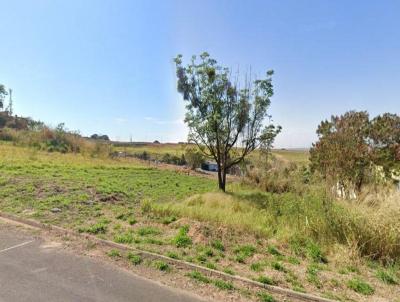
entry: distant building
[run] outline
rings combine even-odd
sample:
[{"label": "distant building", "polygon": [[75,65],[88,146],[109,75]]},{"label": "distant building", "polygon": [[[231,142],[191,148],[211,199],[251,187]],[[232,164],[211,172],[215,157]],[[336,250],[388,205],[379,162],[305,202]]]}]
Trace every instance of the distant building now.
[{"label": "distant building", "polygon": [[217,163],[213,162],[204,162],[203,164],[202,162],[201,169],[204,170],[209,171],[216,172],[218,171],[218,167]]}]

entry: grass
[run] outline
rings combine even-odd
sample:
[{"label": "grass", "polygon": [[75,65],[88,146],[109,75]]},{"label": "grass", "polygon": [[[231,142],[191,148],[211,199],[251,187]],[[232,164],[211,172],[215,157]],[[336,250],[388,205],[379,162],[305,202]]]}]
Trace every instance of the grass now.
[{"label": "grass", "polygon": [[167,272],[168,272],[172,269],[170,267],[166,262],[162,261],[153,261],[152,264],[153,267],[160,271]]},{"label": "grass", "polygon": [[190,229],[186,226],[184,226],[180,228],[177,235],[172,240],[176,247],[181,248],[187,247],[191,245],[192,244],[192,240],[191,239],[187,234],[189,230]]},{"label": "grass", "polygon": [[231,290],[235,289],[235,288],[232,282],[219,279],[213,279],[205,276],[201,273],[197,271],[191,271],[191,272],[187,274],[187,276],[199,282],[208,284],[210,283],[214,285],[216,287],[222,290]]},{"label": "grass", "polygon": [[197,271],[192,271],[186,275],[193,279],[200,282],[205,283],[210,283],[211,281],[211,279],[205,276],[199,272]]},{"label": "grass", "polygon": [[[258,280],[266,284],[277,284],[303,291],[310,288],[321,294],[321,283],[327,273],[339,283],[323,285],[323,292],[348,285],[356,292],[366,292],[363,283],[374,284],[376,293],[387,292],[387,288],[398,282],[399,275],[397,267],[388,270],[376,260],[392,263],[399,257],[399,226],[395,199],[386,211],[386,203],[375,203],[374,207],[359,203],[348,205],[345,201],[337,202],[326,199],[323,191],[316,183],[310,183],[300,191],[277,193],[264,192],[247,185],[230,183],[226,194],[215,191],[216,185],[214,180],[203,177],[190,176],[177,171],[152,168],[147,164],[130,159],[102,159],[70,154],[47,153],[0,143],[0,210],[7,212],[110,239],[116,242],[163,254],[175,259],[179,258],[228,273],[253,278],[261,272],[273,277],[260,276]],[[347,259],[350,252],[355,264],[352,269],[348,269]],[[367,267],[360,259],[369,255],[371,265]],[[346,275],[339,275],[338,268],[345,268]],[[110,251],[109,256],[116,259],[120,257]],[[347,282],[357,274],[358,281]],[[329,268],[326,272],[320,273],[320,268]],[[352,299],[357,299],[357,294],[353,293]],[[217,286],[211,278],[209,283]],[[61,210],[52,212],[53,207]]]},{"label": "grass", "polygon": [[138,264],[142,263],[142,259],[139,255],[129,252],[127,256],[128,260],[134,265],[140,265]]},{"label": "grass", "polygon": [[159,230],[156,228],[149,226],[145,226],[147,227],[141,227],[137,229],[137,234],[141,236],[154,235],[160,234],[160,230]]},{"label": "grass", "polygon": [[234,249],[234,253],[236,254],[236,261],[242,263],[244,263],[246,259],[254,255],[256,249],[254,246],[250,245],[241,245],[243,246],[239,246]]},{"label": "grass", "polygon": [[362,280],[357,278],[352,278],[354,279],[349,280],[347,284],[348,287],[358,293],[365,295],[371,295],[374,293],[374,289],[371,285],[366,282]]},{"label": "grass", "polygon": [[280,256],[282,255],[280,251],[274,246],[273,245],[269,245],[267,248],[268,253],[270,253],[272,255],[276,256]]},{"label": "grass", "polygon": [[285,272],[286,272],[286,268],[284,267],[282,263],[274,261],[274,262],[271,263],[271,267],[276,270],[278,271]]},{"label": "grass", "polygon": [[376,274],[377,278],[378,278],[383,282],[387,284],[393,285],[398,284],[398,282],[395,276],[392,272],[386,270],[380,269],[379,269]]},{"label": "grass", "polygon": [[226,281],[219,279],[214,279],[213,282],[214,285],[218,288],[222,290],[233,290],[235,288],[232,282]]},{"label": "grass", "polygon": [[111,250],[106,254],[110,257],[113,258],[119,258],[123,256],[121,254],[120,251],[113,249]]},{"label": "grass", "polygon": [[107,230],[107,224],[104,222],[100,222],[91,225],[87,227],[81,227],[77,230],[80,232],[84,232],[92,234],[105,234]]},{"label": "grass", "polygon": [[114,241],[117,243],[130,244],[134,242],[134,237],[132,233],[130,232],[125,232],[127,233],[122,233],[118,234],[114,237]]},{"label": "grass", "polygon": [[259,292],[257,295],[259,299],[260,302],[275,302],[276,300],[269,294],[263,292]]},{"label": "grass", "polygon": [[211,243],[211,246],[216,249],[222,252],[226,251],[225,250],[225,248],[222,242],[220,241],[222,240],[215,239],[217,240],[213,240]]},{"label": "grass", "polygon": [[254,280],[264,284],[271,285],[276,285],[276,282],[271,278],[267,276],[262,275],[258,277]]}]

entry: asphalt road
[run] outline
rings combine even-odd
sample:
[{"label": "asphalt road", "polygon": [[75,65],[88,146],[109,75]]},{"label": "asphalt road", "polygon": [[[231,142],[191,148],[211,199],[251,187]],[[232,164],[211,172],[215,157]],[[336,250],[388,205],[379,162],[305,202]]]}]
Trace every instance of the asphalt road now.
[{"label": "asphalt road", "polygon": [[47,245],[39,239],[36,239],[17,230],[6,228],[0,222],[0,302],[20,302],[25,301],[34,302],[38,301],[65,302],[102,301],[107,302],[138,301],[143,302],[156,301],[171,302],[202,301],[194,295],[170,288],[127,272],[110,265],[92,259],[88,257],[78,256],[65,251],[61,247]]}]

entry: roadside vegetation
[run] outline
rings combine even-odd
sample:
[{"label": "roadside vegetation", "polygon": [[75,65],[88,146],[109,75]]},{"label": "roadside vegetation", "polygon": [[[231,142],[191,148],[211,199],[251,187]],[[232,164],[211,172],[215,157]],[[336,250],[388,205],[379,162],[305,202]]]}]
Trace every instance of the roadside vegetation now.
[{"label": "roadside vegetation", "polygon": [[[191,124],[190,144],[112,144],[106,136],[97,134],[88,139],[65,128],[63,124],[53,128],[29,119],[13,117],[8,110],[0,112],[0,210],[89,234],[231,274],[243,276],[267,284],[285,287],[343,301],[370,301],[384,299],[395,301],[400,295],[400,193],[398,189],[400,156],[400,117],[393,114],[384,114],[371,119],[366,112],[349,112],[322,122],[317,129],[318,140],[309,151],[272,150],[272,144],[280,126],[268,125],[264,130],[262,120],[266,117],[272,94],[271,72],[267,73],[266,79],[254,82],[252,97],[247,91],[237,90],[227,78],[228,73],[206,54],[202,54],[202,62],[183,67],[180,55],[176,60],[179,91],[188,103],[187,122]],[[125,258],[131,266],[145,265],[165,274],[174,270],[168,263],[161,261],[143,261],[139,255],[112,250],[107,255],[112,259]],[[238,291],[234,284],[192,272],[186,276],[199,283],[226,291]],[[220,167],[217,175],[195,172],[202,162],[211,159]],[[210,97],[217,86],[228,99],[228,104]],[[191,89],[197,85],[209,91],[200,101]],[[242,146],[237,146],[237,137],[253,126]],[[239,166],[239,175],[227,179],[228,169]],[[273,301],[273,297],[261,292],[258,296],[259,301]],[[175,165],[152,165],[153,160]],[[3,86],[1,103],[3,107],[5,91]],[[201,81],[189,84],[188,75],[194,81]]]},{"label": "roadside vegetation", "polygon": [[[293,168],[292,185],[284,190],[275,190],[270,183],[267,191],[261,184],[252,184],[251,178],[229,184],[227,193],[219,193],[214,179],[195,175],[189,176],[184,172],[152,167],[133,158],[94,158],[89,155],[38,151],[28,147],[14,146],[9,142],[0,144],[1,186],[1,210],[95,235],[142,249],[160,253],[172,258],[193,262],[206,267],[247,277],[268,284],[277,285],[347,301],[366,295],[393,297],[399,294],[399,274],[397,245],[399,225],[396,204],[399,195],[388,190],[385,200],[378,194],[374,203],[366,202],[349,203],[345,201],[337,202],[327,198],[324,186],[319,185],[320,179],[309,176],[305,178],[303,167]],[[288,163],[277,156],[272,162],[281,161],[282,168]],[[130,262],[140,264],[141,260],[132,255]],[[158,263],[150,266],[161,270],[164,266]],[[118,259],[120,255],[114,251],[109,256]]]}]

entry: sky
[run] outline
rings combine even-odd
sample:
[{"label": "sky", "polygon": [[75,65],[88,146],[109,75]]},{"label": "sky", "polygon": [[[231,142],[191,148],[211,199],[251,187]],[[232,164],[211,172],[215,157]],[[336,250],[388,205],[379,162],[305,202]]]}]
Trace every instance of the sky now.
[{"label": "sky", "polygon": [[206,51],[222,65],[237,70],[251,70],[260,77],[269,69],[274,69],[273,83],[275,92],[269,112],[272,116],[273,122],[282,126],[283,130],[276,140],[275,146],[281,148],[296,148],[309,147],[316,139],[315,130],[322,119],[351,110],[368,110],[372,116],[385,112],[400,113],[400,1],[313,1],[309,0],[255,1],[194,0],[170,1],[75,0],[61,1],[56,0],[0,1],[0,83],[13,89],[14,112],[19,115],[32,117],[54,126],[63,121],[70,130],[79,130],[83,135],[106,134],[115,140],[177,142],[186,140],[187,130],[183,120],[185,110],[183,101],[176,89],[174,57],[179,53],[186,59]]}]

